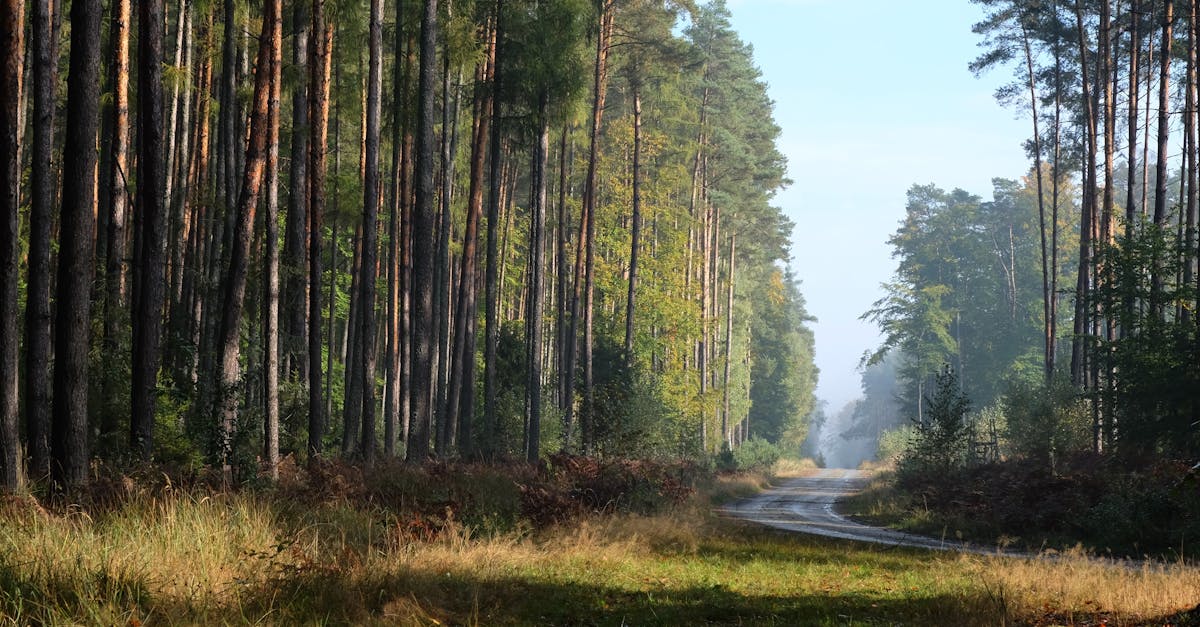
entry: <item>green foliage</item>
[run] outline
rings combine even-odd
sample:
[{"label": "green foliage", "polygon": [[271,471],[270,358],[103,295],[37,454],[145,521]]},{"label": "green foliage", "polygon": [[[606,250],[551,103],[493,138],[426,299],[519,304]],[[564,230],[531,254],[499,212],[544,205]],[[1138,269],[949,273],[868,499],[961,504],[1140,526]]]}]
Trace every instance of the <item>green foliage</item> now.
[{"label": "green foliage", "polygon": [[961,390],[958,378],[947,365],[935,378],[935,389],[933,394],[925,398],[924,414],[913,422],[913,436],[900,461],[898,469],[902,476],[945,476],[966,464],[971,425],[967,419],[970,403]]},{"label": "green foliage", "polygon": [[744,470],[761,470],[768,469],[783,457],[783,451],[780,446],[758,437],[753,437],[740,444],[733,453],[733,459],[737,468]]},{"label": "green foliage", "polygon": [[1085,403],[1069,381],[1060,376],[1047,383],[1033,384],[1020,382],[1012,384],[1003,398],[1002,405],[1005,419],[1004,436],[1011,454],[1032,459],[1054,470],[1056,461],[1071,453],[1088,450],[1091,444],[1091,419]]}]

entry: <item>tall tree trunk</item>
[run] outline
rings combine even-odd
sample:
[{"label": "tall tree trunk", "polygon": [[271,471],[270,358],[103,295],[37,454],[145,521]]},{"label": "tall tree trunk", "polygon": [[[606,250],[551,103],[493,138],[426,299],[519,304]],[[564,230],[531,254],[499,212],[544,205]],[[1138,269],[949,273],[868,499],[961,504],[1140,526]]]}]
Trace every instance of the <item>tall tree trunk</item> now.
[{"label": "tall tree trunk", "polygon": [[164,205],[165,176],[163,154],[163,104],[162,81],[163,49],[163,0],[140,0],[139,6],[138,58],[139,62],[138,151],[138,190],[135,230],[140,247],[136,255],[132,357],[130,447],[146,462],[153,454],[153,430],[156,404],[157,376],[161,355],[161,315],[165,293],[165,277],[166,211]]},{"label": "tall tree trunk", "polygon": [[324,0],[313,0],[311,42],[309,60],[309,127],[310,131],[308,175],[309,189],[309,314],[308,343],[309,421],[308,448],[310,459],[321,456],[323,438],[326,426],[321,387],[321,305],[320,292],[322,273],[320,250],[325,197],[325,175],[330,63],[333,38],[333,31],[325,25]]},{"label": "tall tree trunk", "polygon": [[[1169,116],[1170,96],[1169,92],[1173,20],[1173,0],[1165,0],[1165,10],[1162,31],[1162,49],[1160,55],[1158,132],[1158,152],[1156,174],[1156,184],[1153,220],[1158,227],[1165,227],[1166,221],[1169,145]],[[1162,260],[1156,254],[1151,267],[1151,292],[1150,297],[1152,314],[1157,318],[1162,319],[1164,310],[1162,299],[1163,282],[1162,275]]]},{"label": "tall tree trunk", "polygon": [[633,89],[634,121],[633,130],[634,134],[632,176],[631,244],[626,315],[625,341],[624,346],[625,358],[631,367],[634,362],[634,322],[638,253],[640,244],[641,224],[640,171],[641,133],[641,96],[640,85],[635,82]]},{"label": "tall tree trunk", "polygon": [[268,475],[273,479],[278,479],[280,414],[279,387],[280,367],[279,330],[280,273],[279,244],[279,178],[278,173],[282,68],[282,0],[268,0],[264,13],[264,23],[271,17],[271,81],[268,108],[268,143],[266,167],[266,271],[263,330],[265,350],[264,363],[264,446],[263,455],[266,462]]},{"label": "tall tree trunk", "polygon": [[67,112],[63,172],[62,209],[57,284],[51,452],[52,456],[52,478],[63,487],[86,483],[88,467],[88,355],[90,343],[90,290],[93,272],[96,148],[98,109],[101,4],[99,0],[76,0],[72,3],[70,21],[71,26],[70,67],[67,83]]},{"label": "tall tree trunk", "polygon": [[[107,152],[103,161],[108,168],[102,172],[100,199],[107,211],[103,211],[106,243],[103,343],[106,352],[117,355],[120,348],[120,339],[126,325],[126,263],[128,208],[127,176],[129,172],[129,80],[131,5],[130,0],[114,0],[111,4],[110,36],[113,58],[109,71],[109,81],[113,90],[113,99],[106,123],[110,128],[112,150]],[[105,407],[101,414],[101,430],[102,442],[118,435],[118,382],[115,373],[105,372],[103,376],[103,398]]]},{"label": "tall tree trunk", "polygon": [[[20,171],[18,132],[20,116],[19,84],[21,79],[23,31],[20,14],[24,4],[19,0],[3,0],[0,4],[0,491],[13,492],[20,488],[21,475],[20,466],[21,460],[18,421],[18,344],[17,302],[19,281],[18,260],[19,241],[18,218]],[[39,23],[35,14],[35,34]],[[97,41],[99,32],[97,22],[95,30]]]},{"label": "tall tree trunk", "polygon": [[[25,382],[26,434],[31,477],[46,478],[50,469],[50,383],[51,311],[49,300],[50,286],[50,250],[53,216],[55,176],[53,162],[57,76],[52,37],[51,0],[33,0],[31,32],[33,61],[33,144],[31,152],[31,196],[30,201],[28,271],[25,337],[26,378]],[[8,263],[8,257],[2,257],[0,263]]]},{"label": "tall tree trunk", "polygon": [[[566,247],[568,224],[566,203],[568,179],[568,136],[569,126],[564,124],[561,131],[559,151],[559,174],[556,239],[556,288],[557,292],[556,305],[556,335],[555,350],[557,357],[556,365],[558,378],[556,389],[556,396],[559,410],[565,412],[567,397],[566,386],[571,382],[566,369],[569,362],[568,353],[573,351],[573,344],[568,341],[568,295],[569,289],[567,268],[568,268]],[[565,451],[569,447],[568,431],[564,425],[562,446]]]},{"label": "tall tree trunk", "polygon": [[[607,60],[613,24],[614,0],[601,0],[593,79],[592,112],[589,136],[588,166],[584,184],[583,204],[578,243],[570,338],[572,342],[578,341],[577,324],[582,311],[584,331],[581,359],[583,363],[584,401],[581,413],[581,441],[583,452],[589,453],[594,435],[593,404],[593,373],[592,362],[593,340],[594,284],[594,217],[599,139],[607,87]],[[570,413],[574,399],[569,399],[567,425],[571,424]],[[573,395],[574,384],[568,386],[569,395]],[[574,378],[573,364],[567,375]]]},{"label": "tall tree trunk", "polygon": [[255,85],[250,117],[249,138],[245,159],[245,168],[237,205],[237,217],[229,257],[229,265],[223,281],[223,299],[220,337],[221,347],[221,374],[222,450],[225,466],[229,468],[231,448],[238,407],[238,399],[235,393],[239,382],[240,331],[246,286],[248,262],[257,206],[268,157],[270,102],[274,79],[276,50],[280,43],[275,39],[279,0],[270,0],[266,4],[255,75]]},{"label": "tall tree trunk", "polygon": [[[1183,261],[1182,282],[1184,286],[1191,285],[1195,274],[1196,262],[1195,250],[1197,213],[1198,203],[1200,199],[1197,188],[1197,152],[1200,148],[1197,141],[1197,13],[1197,4],[1194,0],[1188,3],[1188,53],[1186,86],[1185,133],[1189,147],[1185,153],[1187,190],[1185,224],[1183,243]],[[1193,313],[1191,307],[1181,307],[1180,322],[1185,325],[1190,324]]]},{"label": "tall tree trunk", "polygon": [[369,72],[367,90],[363,229],[363,278],[361,282],[360,307],[362,314],[362,401],[362,439],[361,452],[365,465],[373,464],[375,454],[375,410],[376,334],[375,301],[377,268],[378,228],[378,211],[381,201],[381,183],[379,175],[379,147],[381,115],[382,69],[382,29],[383,13],[382,0],[371,0],[369,30]]},{"label": "tall tree trunk", "polygon": [[412,375],[412,429],[407,455],[409,462],[422,462],[428,454],[431,419],[431,391],[434,336],[432,297],[434,286],[434,204],[435,200],[434,177],[434,117],[435,113],[436,49],[438,26],[437,0],[424,0],[421,29],[418,93],[418,130],[416,140],[416,205],[413,214],[413,269],[412,288],[413,328]]},{"label": "tall tree trunk", "polygon": [[[496,377],[499,330],[499,292],[498,288],[499,258],[498,243],[502,180],[503,176],[502,153],[501,101],[493,96],[491,117],[492,123],[489,149],[490,160],[485,289],[485,360],[484,383],[484,423],[481,436],[482,446],[478,447],[488,456],[495,454],[497,426],[496,403],[497,398]],[[503,51],[501,45],[503,34],[503,0],[496,0],[495,5],[496,52],[493,67],[493,95],[498,94],[502,85]]]},{"label": "tall tree trunk", "polygon": [[732,450],[736,444],[734,434],[727,430],[730,423],[730,393],[732,341],[734,298],[735,294],[736,238],[736,233],[731,233],[729,247],[727,288],[728,292],[727,297],[726,316],[724,368],[723,379],[723,414],[722,423],[727,445]]},{"label": "tall tree trunk", "polygon": [[1086,43],[1082,3],[1076,0],[1077,28],[1081,61],[1083,100],[1085,107],[1085,151],[1083,185],[1083,195],[1079,261],[1076,291],[1074,334],[1072,341],[1072,357],[1071,366],[1072,380],[1078,385],[1083,385],[1086,379],[1087,363],[1086,337],[1089,317],[1091,250],[1091,217],[1094,212],[1095,198],[1096,120],[1092,104],[1090,79],[1086,59],[1089,53]]},{"label": "tall tree trunk", "polygon": [[308,247],[306,232],[308,221],[309,188],[307,177],[309,146],[309,115],[308,72],[309,52],[310,4],[303,0],[297,0],[293,7],[293,21],[294,35],[291,61],[296,69],[292,97],[292,120],[287,213],[283,257],[284,292],[283,297],[287,320],[284,360],[304,378],[305,362],[301,357],[305,350],[308,281],[305,277],[307,267]]},{"label": "tall tree trunk", "polygon": [[485,83],[493,78],[496,55],[496,35],[494,27],[489,29],[487,57],[477,68],[473,111],[474,115],[467,207],[456,309],[449,389],[447,395],[446,420],[457,422],[460,455],[467,457],[474,453],[473,428],[475,353],[475,332],[478,241],[483,201],[483,183],[493,102],[492,93]]},{"label": "tall tree trunk", "polygon": [[[1126,239],[1132,238],[1135,220],[1138,212],[1138,196],[1136,192],[1137,175],[1140,168],[1138,160],[1138,111],[1140,103],[1139,89],[1141,67],[1139,61],[1141,45],[1138,29],[1141,7],[1141,0],[1133,0],[1130,12],[1131,19],[1128,79],[1127,158],[1128,165],[1125,222],[1124,232]],[[1124,322],[1120,329],[1120,335],[1123,339],[1128,335],[1133,318],[1134,299],[1131,291],[1123,299]]]},{"label": "tall tree trunk", "polygon": [[1043,190],[1042,150],[1038,110],[1038,102],[1035,73],[1032,50],[1027,29],[1022,23],[1022,39],[1026,61],[1027,79],[1030,100],[1033,131],[1034,166],[1038,207],[1044,319],[1043,323],[1044,349],[1043,361],[1045,378],[1048,383],[1053,375],[1052,353],[1054,349],[1052,329],[1051,302],[1054,297],[1050,290],[1046,228],[1046,215]]},{"label": "tall tree trunk", "polygon": [[540,428],[542,401],[541,387],[542,379],[542,341],[543,337],[545,256],[546,176],[549,147],[547,110],[548,106],[548,93],[544,88],[539,95],[537,113],[538,125],[538,140],[534,150],[533,176],[534,192],[532,212],[530,217],[529,262],[530,286],[527,305],[526,325],[527,347],[527,376],[526,387],[527,403],[526,462],[537,463],[540,453]]}]

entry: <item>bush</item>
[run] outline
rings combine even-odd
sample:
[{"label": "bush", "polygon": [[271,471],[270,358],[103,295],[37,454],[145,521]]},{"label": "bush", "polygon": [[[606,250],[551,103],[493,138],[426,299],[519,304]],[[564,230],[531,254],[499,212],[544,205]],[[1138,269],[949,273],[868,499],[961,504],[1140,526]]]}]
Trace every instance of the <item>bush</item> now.
[{"label": "bush", "polygon": [[1090,419],[1085,405],[1069,381],[1061,377],[1057,377],[1048,384],[1035,384],[1017,383],[1010,386],[1002,401],[1006,421],[1004,435],[1012,454],[1041,462],[1053,471],[1059,460],[1069,453],[1088,450],[1090,446]]},{"label": "bush", "polygon": [[914,421],[914,432],[897,467],[902,477],[918,477],[923,475],[946,476],[950,471],[965,465],[971,427],[966,418],[969,407],[969,401],[961,390],[957,376],[947,367],[936,376],[934,396],[925,398],[927,409],[923,420]]},{"label": "bush", "polygon": [[733,453],[733,459],[737,468],[742,470],[759,469],[767,469],[773,466],[782,456],[783,452],[779,446],[759,437],[752,437],[740,445]]}]

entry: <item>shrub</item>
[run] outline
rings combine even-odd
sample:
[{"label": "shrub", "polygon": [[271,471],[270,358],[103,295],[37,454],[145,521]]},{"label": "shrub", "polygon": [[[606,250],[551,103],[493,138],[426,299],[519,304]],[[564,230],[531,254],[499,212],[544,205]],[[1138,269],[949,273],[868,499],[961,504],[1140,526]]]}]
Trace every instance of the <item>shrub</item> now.
[{"label": "shrub", "polygon": [[934,395],[925,399],[927,409],[923,420],[914,420],[914,432],[898,466],[901,477],[918,477],[923,475],[946,476],[951,470],[961,467],[965,464],[971,426],[966,419],[969,408],[969,401],[960,389],[958,378],[947,366],[936,377]]},{"label": "shrub", "polygon": [[1012,454],[1045,463],[1053,472],[1059,459],[1072,452],[1088,450],[1090,441],[1090,419],[1083,401],[1068,380],[1058,377],[1047,384],[1016,383],[1010,386],[1002,401],[1006,420],[1004,435]]},{"label": "shrub", "polygon": [[733,459],[737,468],[742,470],[757,469],[767,469],[773,466],[782,456],[782,451],[779,446],[759,437],[752,437],[740,445],[733,453]]}]

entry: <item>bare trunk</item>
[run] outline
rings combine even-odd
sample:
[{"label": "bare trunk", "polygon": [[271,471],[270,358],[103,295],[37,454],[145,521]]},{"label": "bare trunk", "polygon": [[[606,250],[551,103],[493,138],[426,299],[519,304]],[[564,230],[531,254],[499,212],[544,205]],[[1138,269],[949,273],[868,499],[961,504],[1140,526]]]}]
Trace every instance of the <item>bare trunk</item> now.
[{"label": "bare trunk", "polygon": [[305,345],[308,286],[305,278],[309,245],[306,236],[309,187],[307,177],[310,129],[309,124],[308,64],[310,59],[309,46],[309,30],[310,26],[309,3],[302,0],[295,2],[293,9],[294,36],[292,54],[293,64],[296,68],[292,98],[291,156],[289,168],[288,204],[283,255],[284,281],[283,301],[287,320],[285,335],[284,360],[295,363],[290,367],[301,373],[299,378],[304,379],[305,366],[302,357]]},{"label": "bare trunk", "polygon": [[86,483],[88,468],[88,352],[90,344],[90,291],[93,274],[93,241],[95,201],[96,136],[97,132],[101,4],[99,0],[76,0],[72,3],[70,21],[72,27],[69,72],[67,84],[67,112],[63,172],[62,207],[57,286],[51,451],[52,455],[52,477],[61,487]]},{"label": "bare trunk", "polygon": [[248,262],[258,200],[268,159],[268,145],[271,134],[269,127],[269,113],[274,80],[276,52],[279,43],[275,38],[280,18],[278,14],[279,0],[271,0],[265,4],[265,12],[256,67],[254,92],[251,111],[249,143],[246,150],[245,167],[237,208],[236,224],[229,255],[230,261],[223,283],[224,289],[220,338],[221,348],[222,449],[226,469],[230,463],[231,447],[239,402],[235,393],[240,377],[240,334],[247,276]]},{"label": "bare trunk", "polygon": [[532,212],[530,218],[529,257],[530,284],[526,320],[528,378],[526,382],[527,406],[526,461],[536,464],[540,455],[540,428],[542,401],[541,389],[542,377],[542,350],[544,306],[545,247],[546,185],[547,161],[549,148],[547,111],[548,105],[548,94],[544,89],[539,96],[537,113],[539,124],[538,141],[535,147],[533,168],[534,192]]},{"label": "bare trunk", "polygon": [[135,254],[134,313],[132,359],[130,446],[145,462],[152,457],[158,369],[161,357],[161,315],[165,294],[165,257],[167,214],[164,204],[163,115],[162,71],[163,49],[163,0],[143,0],[138,3],[139,104],[138,109],[138,193],[134,227],[139,248]]},{"label": "bare trunk", "polygon": [[424,0],[421,28],[418,92],[418,130],[416,138],[416,202],[413,214],[413,263],[412,292],[413,328],[412,375],[412,430],[407,455],[409,462],[422,462],[428,456],[431,419],[431,393],[434,337],[432,297],[434,288],[433,245],[435,236],[433,219],[435,198],[434,181],[434,116],[435,112],[436,48],[438,25],[437,0]]},{"label": "bare trunk", "polygon": [[[279,250],[279,223],[278,172],[282,67],[282,0],[268,0],[265,6],[264,22],[271,21],[271,81],[268,108],[268,147],[266,167],[266,252],[267,278],[265,282],[265,306],[263,329],[265,350],[264,361],[264,455],[268,475],[273,479],[278,479],[279,445],[279,372],[279,301],[280,297]],[[267,28],[264,23],[264,35]]]},{"label": "bare trunk", "polygon": [[[20,13],[24,4],[18,0],[3,0],[0,4],[0,492],[15,492],[21,485],[21,448],[18,423],[18,341],[17,304],[19,278],[18,255],[20,244],[18,228],[18,214],[20,179],[20,166],[18,132],[20,116],[19,84],[21,79],[23,30]],[[35,15],[35,35],[39,26]],[[95,30],[98,40],[98,23]]]},{"label": "bare trunk", "polygon": [[[48,476],[50,468],[50,384],[51,312],[49,299],[50,289],[50,250],[53,216],[55,175],[53,161],[53,141],[55,129],[55,99],[57,75],[53,56],[56,48],[52,40],[52,5],[50,0],[33,0],[32,5],[33,102],[31,184],[27,294],[25,338],[26,378],[25,382],[26,434],[31,476],[39,479]],[[8,256],[0,257],[0,264],[9,264]],[[14,259],[12,271],[16,272],[16,263]]]},{"label": "bare trunk", "polygon": [[372,0],[369,27],[369,64],[367,92],[364,188],[363,239],[363,273],[360,307],[362,314],[362,350],[361,383],[363,395],[362,406],[362,435],[361,452],[365,465],[374,463],[376,441],[375,430],[376,409],[375,402],[376,340],[375,298],[377,269],[378,229],[378,209],[381,203],[381,183],[379,175],[379,147],[381,115],[382,69],[382,29],[383,13],[382,0]]},{"label": "bare trunk", "polygon": [[324,0],[313,0],[312,21],[312,39],[309,58],[309,127],[310,131],[308,175],[309,189],[309,300],[308,339],[309,423],[308,448],[310,459],[321,456],[323,438],[326,428],[321,385],[321,305],[320,292],[322,273],[320,250],[325,199],[325,175],[330,67],[333,33],[326,25],[324,11]]},{"label": "bare trunk", "polygon": [[625,342],[624,347],[626,360],[631,366],[634,362],[634,322],[638,256],[641,230],[640,167],[641,137],[641,100],[640,85],[635,85],[633,89],[634,119],[633,167],[632,172],[632,204],[631,227],[631,242],[626,317]]},{"label": "bare trunk", "polygon": [[733,314],[735,290],[736,242],[736,234],[730,234],[727,286],[728,291],[726,311],[725,350],[723,385],[723,410],[722,425],[727,444],[731,450],[735,445],[735,437],[728,429],[730,422],[730,389],[732,344]]}]

